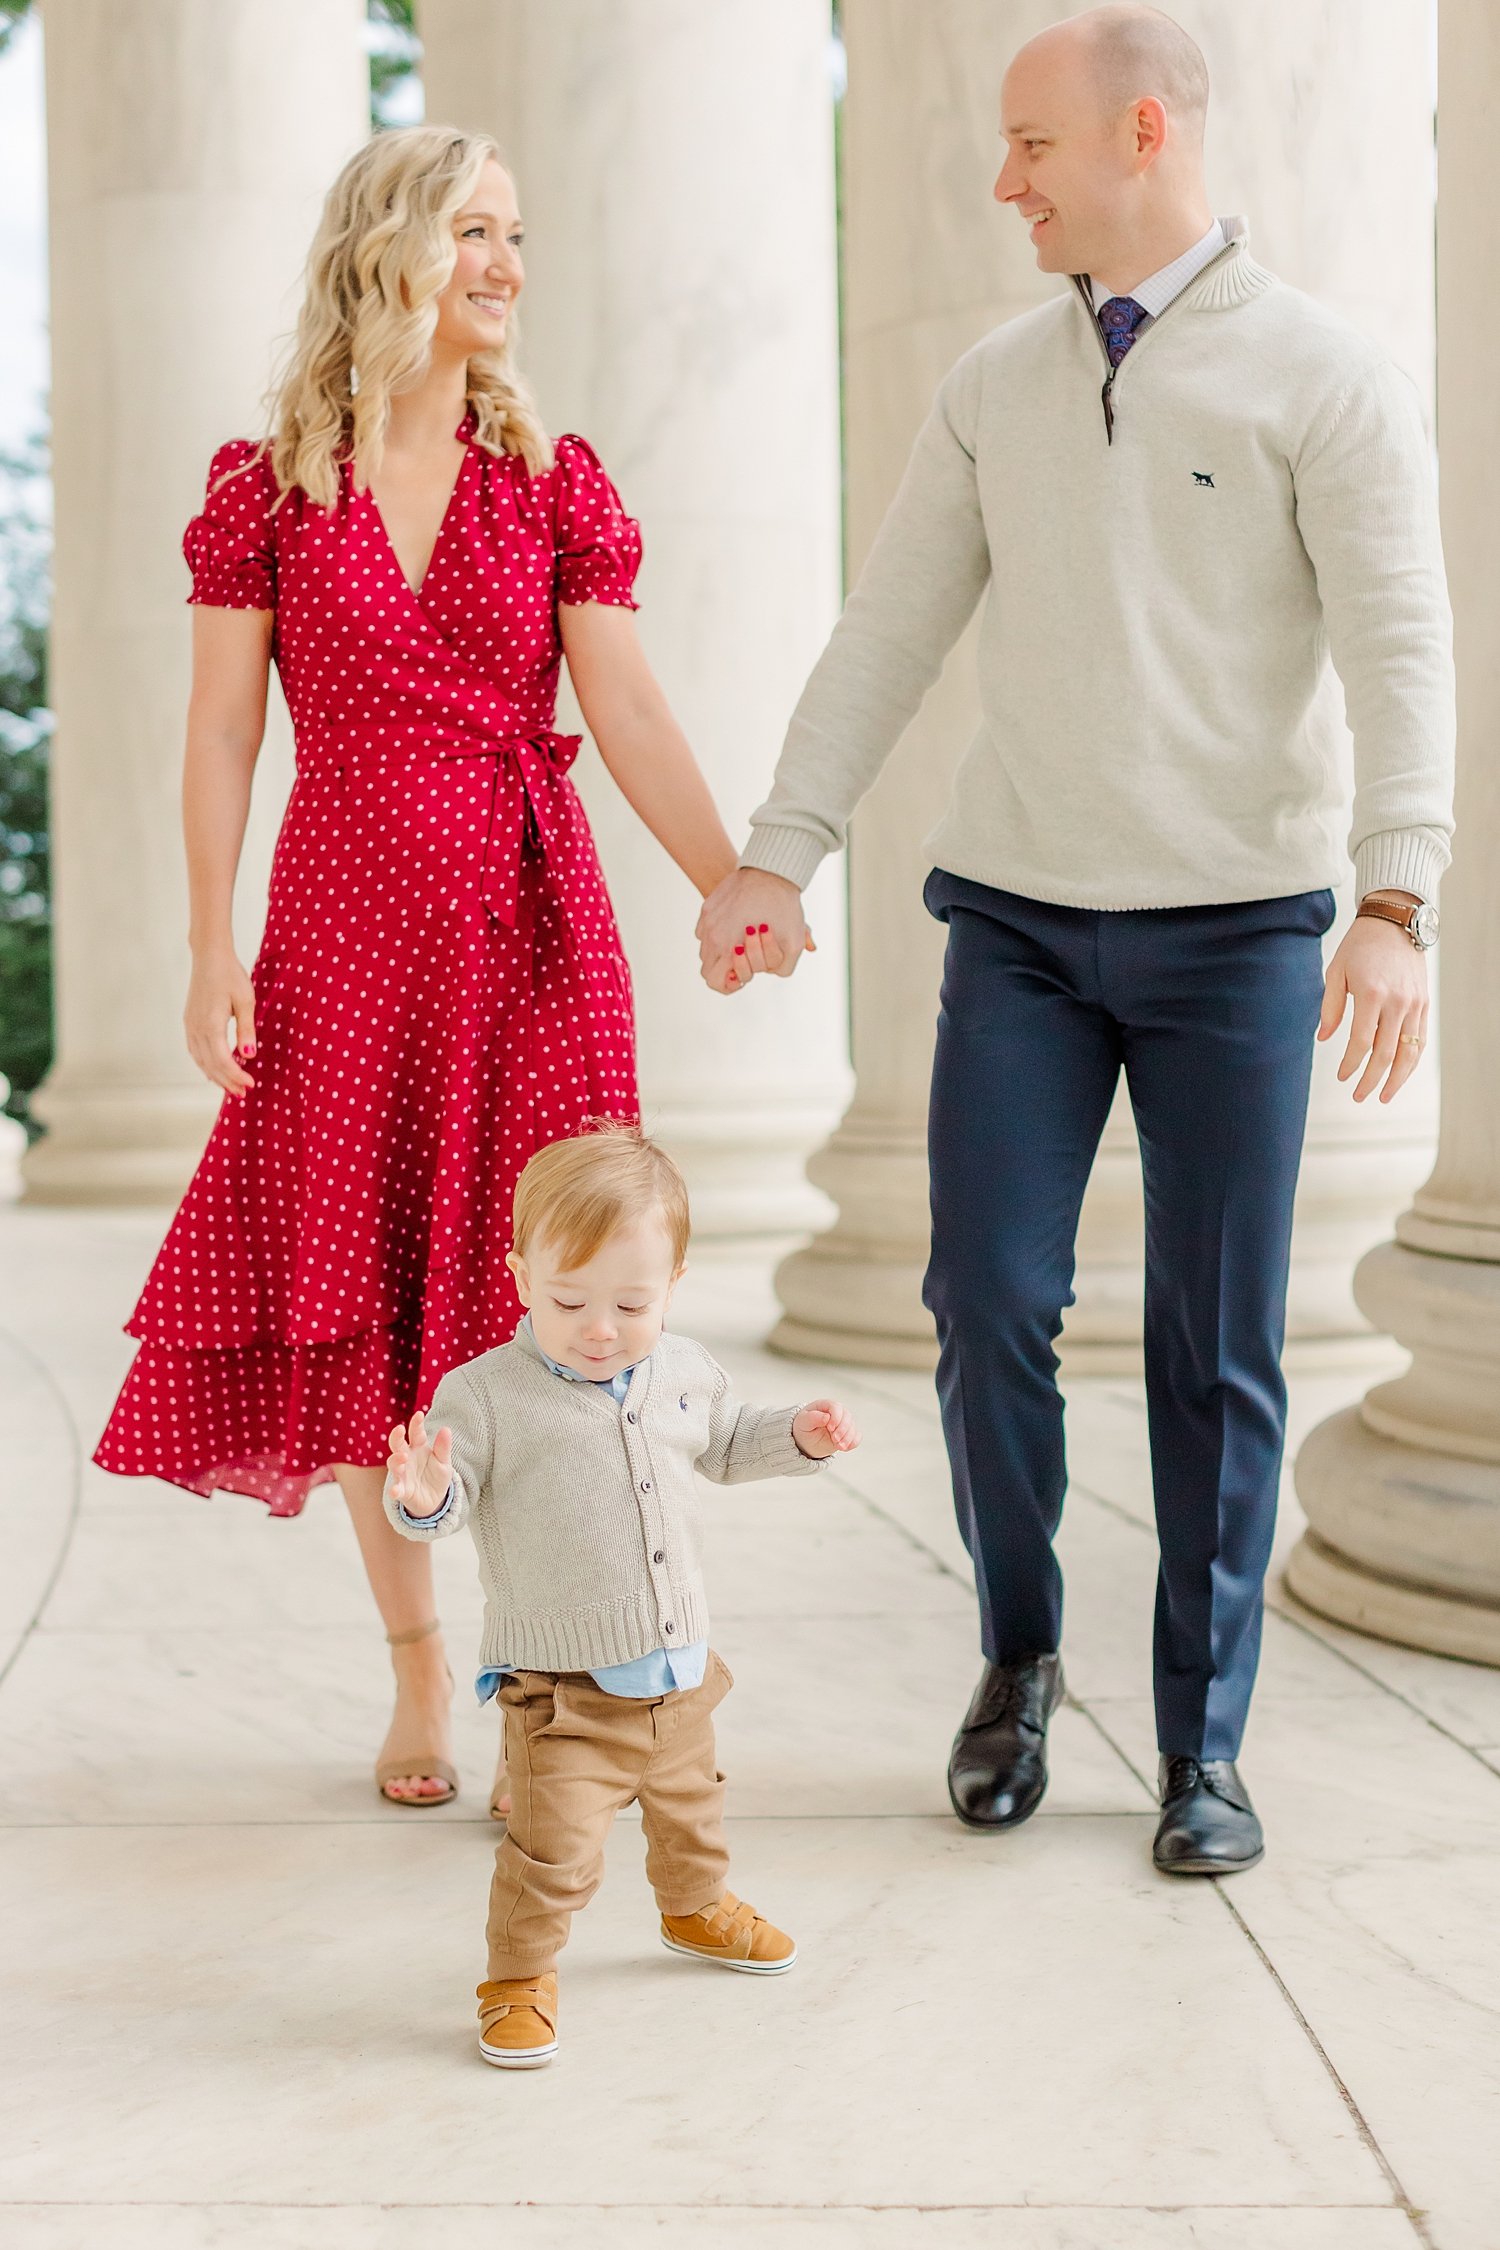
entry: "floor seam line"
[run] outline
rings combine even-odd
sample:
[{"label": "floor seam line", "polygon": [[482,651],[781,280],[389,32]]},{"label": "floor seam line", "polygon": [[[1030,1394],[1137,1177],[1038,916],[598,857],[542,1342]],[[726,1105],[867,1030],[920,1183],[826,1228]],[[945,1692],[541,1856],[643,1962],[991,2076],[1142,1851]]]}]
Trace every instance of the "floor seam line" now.
[{"label": "floor seam line", "polygon": [[1266,1604],[1278,1618],[1395,1701],[1442,1738],[1461,1751],[1493,1778],[1500,1779],[1476,1746],[1465,1743],[1463,1739],[1413,1701],[1398,1688],[1393,1687],[1359,1661],[1357,1657],[1325,1638],[1311,1619],[1296,1614],[1276,1601]]},{"label": "floor seam line", "polygon": [[951,1563],[916,1532],[833,1469],[828,1474],[828,1479],[836,1488],[854,1501],[877,1521],[897,1534],[900,1539],[928,1559],[941,1576],[962,1588],[972,1597],[974,1593],[972,1577],[958,1571]]},{"label": "floor seam line", "polygon": [[107,2210],[184,2210],[393,2211],[434,2215],[452,2211],[636,2212],[661,2210],[706,2215],[735,2213],[802,2212],[854,2213],[887,2211],[938,2215],[950,2212],[990,2212],[1119,2213],[1192,2216],[1197,2213],[1389,2212],[1396,2206],[1373,2201],[1066,2203],[1029,2198],[1024,2201],[891,2201],[718,2203],[667,2199],[598,2201],[485,2201],[463,2199],[423,2202],[241,2198],[63,2198],[38,2196],[0,2197],[0,2209]]},{"label": "floor seam line", "polygon": [[[246,1829],[331,1832],[376,1829],[415,1837],[466,1825],[492,1836],[500,1825],[485,1815],[458,1816],[420,1826],[407,1821],[387,1821],[377,1814],[343,1819],[201,1819],[54,1821],[0,1820],[0,1836],[29,1833],[96,1835],[130,1832],[220,1832]],[[951,1825],[954,1817],[950,1809],[939,1808],[928,1811],[894,1812],[724,1813],[725,1824],[918,1822]],[[1151,1808],[1083,1808],[1072,1810],[1048,1805],[1043,1822],[1095,1820],[1139,1820],[1149,1817]]]},{"label": "floor seam line", "polygon": [[[1248,1943],[1332,2085],[1363,2146],[1376,2163],[1392,2194],[1389,2207],[1399,2211],[1407,2220],[1423,2250],[1437,2250],[1424,2213],[1413,2202],[1333,2059],[1274,1962],[1219,1878],[1206,1880]],[[1079,1703],[1100,1736],[1149,1794],[1149,1782],[1092,1709]]]},{"label": "floor seam line", "polygon": [[[1461,1737],[1359,1661],[1356,1657],[1323,1636],[1312,1619],[1299,1615],[1268,1595],[1265,1607],[1276,1617],[1396,1703],[1461,1752],[1493,1779],[1500,1780],[1500,1776],[1475,1746],[1465,1743]],[[1142,1536],[1150,1539],[1153,1530],[1127,1509],[1087,1485],[1069,1479],[1068,1494],[1076,1493]]]},{"label": "floor seam line", "polygon": [[4,1686],[28,1644],[37,1631],[61,1579],[81,1515],[83,1451],[77,1425],[65,1394],[47,1364],[7,1328],[0,1330],[0,1339],[35,1373],[57,1404],[68,1439],[72,1493],[54,1561],[33,1609],[0,1669],[0,1690]]}]

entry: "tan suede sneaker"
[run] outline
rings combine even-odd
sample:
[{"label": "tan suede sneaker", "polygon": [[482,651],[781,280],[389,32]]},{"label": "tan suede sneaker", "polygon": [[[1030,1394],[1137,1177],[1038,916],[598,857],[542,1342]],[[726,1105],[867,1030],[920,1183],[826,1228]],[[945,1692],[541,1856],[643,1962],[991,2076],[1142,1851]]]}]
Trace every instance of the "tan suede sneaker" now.
[{"label": "tan suede sneaker", "polygon": [[477,1989],[480,2023],[479,2051],[486,2062],[508,2068],[534,2068],[552,2061],[558,2050],[556,2031],[558,2006],[556,1973],[545,1973],[535,1978],[503,1980],[483,1983]]},{"label": "tan suede sneaker", "polygon": [[789,1970],[798,1958],[794,1941],[755,1912],[752,1907],[727,1892],[714,1906],[690,1916],[661,1916],[661,1940],[669,1950],[740,1971],[768,1974]]}]

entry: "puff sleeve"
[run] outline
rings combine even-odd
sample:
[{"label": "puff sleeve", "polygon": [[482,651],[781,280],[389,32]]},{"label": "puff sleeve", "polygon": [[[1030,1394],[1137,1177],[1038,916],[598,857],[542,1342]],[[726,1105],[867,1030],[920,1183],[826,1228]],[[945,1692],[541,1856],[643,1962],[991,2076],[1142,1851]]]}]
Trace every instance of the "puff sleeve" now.
[{"label": "puff sleeve", "polygon": [[233,440],[218,449],[210,465],[203,511],[188,522],[182,547],[192,575],[190,604],[237,609],[274,609],[276,605],[276,566],[273,518],[277,489],[270,463],[252,440]]},{"label": "puff sleeve", "polygon": [[636,609],[632,588],[643,550],[639,524],[625,513],[621,499],[590,445],[574,434],[559,438],[556,449],[557,498],[557,600],[564,606],[593,602]]}]

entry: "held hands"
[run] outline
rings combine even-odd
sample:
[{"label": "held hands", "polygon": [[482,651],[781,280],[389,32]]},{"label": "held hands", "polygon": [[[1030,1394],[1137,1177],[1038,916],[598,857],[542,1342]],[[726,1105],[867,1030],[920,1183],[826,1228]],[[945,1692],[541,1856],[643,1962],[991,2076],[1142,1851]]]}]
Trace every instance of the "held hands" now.
[{"label": "held hands", "polygon": [[431,1516],[440,1509],[451,1485],[452,1439],[450,1430],[441,1426],[432,1440],[427,1438],[424,1413],[418,1411],[405,1431],[399,1424],[390,1432],[387,1483],[391,1497],[413,1517]]},{"label": "held hands", "polygon": [[1349,1039],[1336,1075],[1344,1083],[1365,1065],[1352,1098],[1362,1102],[1379,1085],[1381,1103],[1389,1102],[1415,1070],[1425,1047],[1429,1012],[1428,974],[1425,956],[1396,926],[1373,918],[1357,919],[1344,936],[1328,968],[1317,1041],[1324,1043],[1339,1031],[1348,1003],[1354,1003]]},{"label": "held hands", "polygon": [[803,952],[817,949],[804,920],[799,890],[785,878],[754,868],[736,868],[706,897],[697,925],[703,979],[713,991],[729,994],[745,988],[756,974],[792,975]]},{"label": "held hands", "polygon": [[811,1459],[825,1459],[835,1453],[852,1451],[860,1444],[860,1437],[846,1409],[834,1400],[816,1400],[798,1410],[792,1424],[792,1435],[800,1450]]},{"label": "held hands", "polygon": [[[195,956],[184,1014],[185,1039],[192,1059],[206,1077],[232,1095],[242,1096],[253,1088],[254,1081],[240,1065],[240,1058],[252,1059],[256,1053],[254,1016],[255,1000],[252,981],[233,950],[227,947]],[[231,1043],[227,1027],[232,1018],[236,1035]]]}]

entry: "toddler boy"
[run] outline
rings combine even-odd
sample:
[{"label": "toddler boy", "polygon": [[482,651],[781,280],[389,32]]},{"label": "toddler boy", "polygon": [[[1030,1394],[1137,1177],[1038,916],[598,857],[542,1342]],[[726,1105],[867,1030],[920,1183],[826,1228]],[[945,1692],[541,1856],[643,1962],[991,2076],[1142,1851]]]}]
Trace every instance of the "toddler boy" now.
[{"label": "toddler boy", "polygon": [[501,2067],[537,2067],[557,2053],[557,1952],[603,1874],[605,1840],[617,1811],[639,1802],[665,1946],[741,1972],[776,1973],[794,1965],[794,1942],[732,1894],[711,1714],[733,1682],[709,1643],[694,1470],[721,1484],[805,1472],[859,1442],[847,1412],[831,1399],[779,1410],[738,1404],[723,1371],[700,1345],[663,1330],[690,1233],[685,1182],[667,1155],[638,1132],[611,1128],[548,1146],[531,1159],[517,1185],[510,1263],[527,1316],[512,1341],[448,1373],[426,1415],[392,1431],[384,1506],[399,1531],[421,1540],[472,1530],[486,1599],[478,1694],[501,1700],[512,1807],[490,1888],[487,1979],[479,1988],[482,2058]]}]

